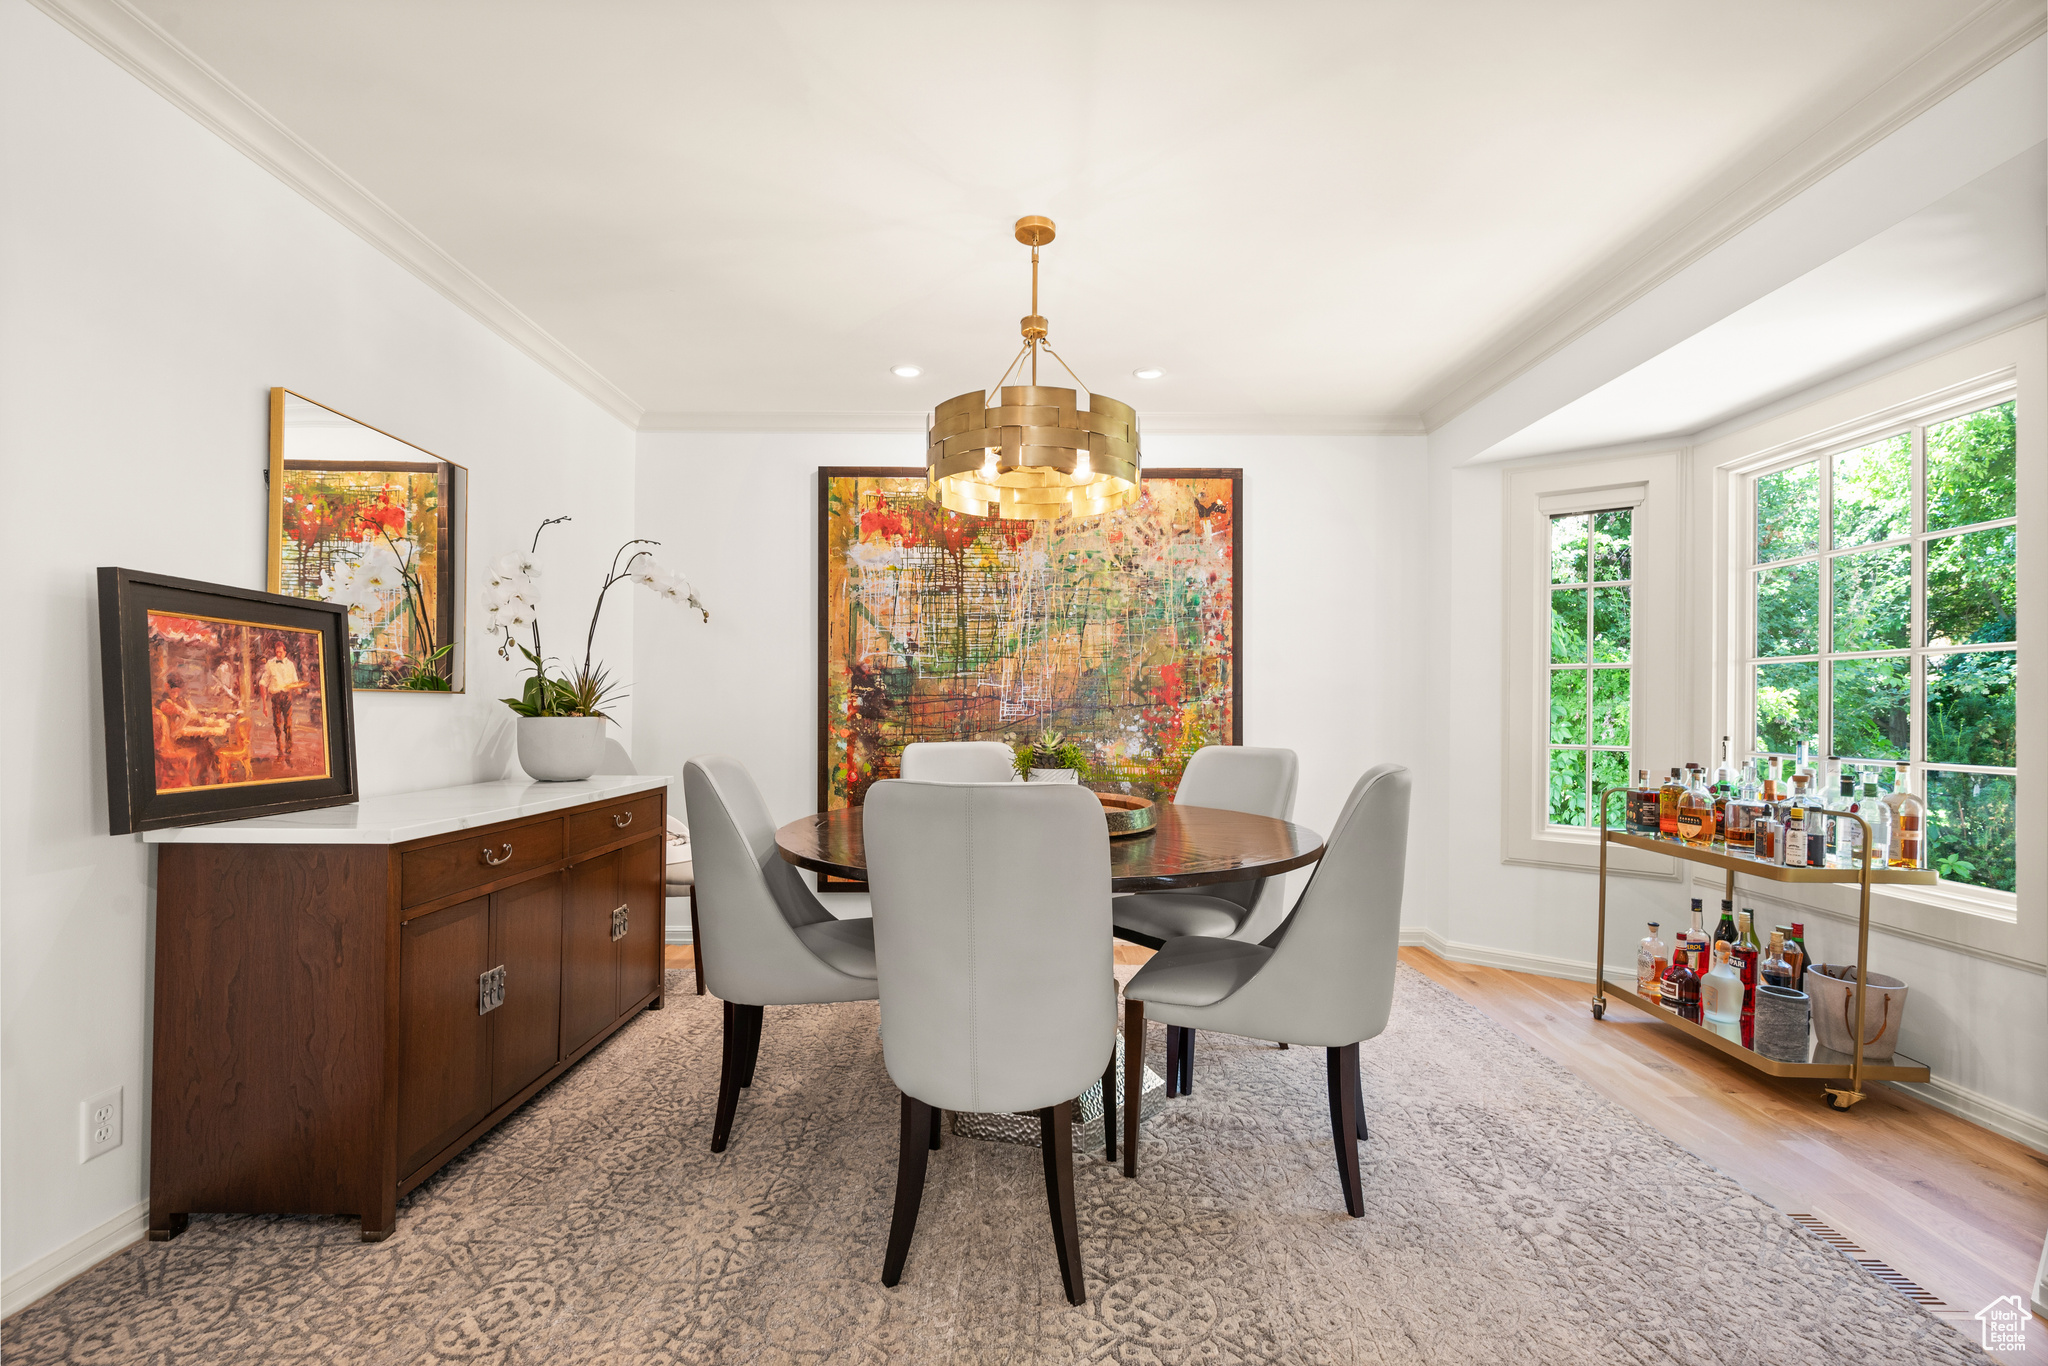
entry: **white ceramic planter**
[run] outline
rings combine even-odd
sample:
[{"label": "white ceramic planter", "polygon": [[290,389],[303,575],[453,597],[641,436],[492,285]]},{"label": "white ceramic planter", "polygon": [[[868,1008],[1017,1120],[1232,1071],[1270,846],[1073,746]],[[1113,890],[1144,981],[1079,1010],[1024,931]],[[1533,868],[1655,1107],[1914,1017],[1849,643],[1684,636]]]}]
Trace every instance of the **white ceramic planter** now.
[{"label": "white ceramic planter", "polygon": [[1043,783],[1059,783],[1074,784],[1079,782],[1079,774],[1077,770],[1066,768],[1043,768],[1033,767],[1030,771],[1028,781]]},{"label": "white ceramic planter", "polygon": [[605,719],[600,717],[519,717],[517,724],[517,752],[521,767],[537,782],[584,780],[597,772],[605,757]]}]

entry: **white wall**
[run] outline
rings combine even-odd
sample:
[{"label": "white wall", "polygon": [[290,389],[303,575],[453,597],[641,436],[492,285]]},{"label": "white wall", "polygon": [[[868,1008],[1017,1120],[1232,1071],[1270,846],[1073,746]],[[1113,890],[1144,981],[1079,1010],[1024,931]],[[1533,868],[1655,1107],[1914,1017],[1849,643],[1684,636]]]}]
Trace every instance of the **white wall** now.
[{"label": "white wall", "polygon": [[[1297,820],[1326,833],[1352,784],[1373,763],[1395,760],[1415,770],[1418,814],[1439,782],[1431,732],[1413,723],[1428,694],[1428,667],[1392,643],[1419,640],[1443,560],[1423,540],[1427,471],[1422,438],[1393,436],[1147,437],[1148,466],[1244,468],[1244,739],[1247,744],[1292,747],[1302,756]],[[649,433],[639,436],[638,534],[664,540],[663,555],[693,578],[713,614],[708,633],[642,610],[635,653],[641,709],[634,756],[642,771],[678,775],[686,759],[705,752],[733,753],[749,765],[778,821],[813,810],[816,802],[817,469],[826,465],[918,465],[922,439],[914,435]],[[1437,900],[1440,859],[1411,857],[1408,906],[1425,907]],[[1418,850],[1431,833],[1418,815],[1412,840]]]},{"label": "white wall", "polygon": [[[523,543],[540,517],[569,513],[576,521],[548,532],[549,600],[561,645],[576,637],[603,559],[630,532],[633,435],[626,428],[22,0],[0,0],[0,456],[5,462],[8,665],[0,746],[0,1086],[5,1224],[0,1259],[12,1295],[22,1271],[104,1224],[122,1222],[146,1195],[153,859],[136,838],[107,835],[94,567],[111,563],[256,588],[264,585],[267,388],[283,384],[470,467],[471,594],[490,558]],[[361,779],[367,795],[464,782],[505,772],[510,671],[472,634],[467,696],[356,695]],[[84,1166],[77,1160],[78,1102],[114,1084],[126,1087],[126,1143]],[[618,600],[600,642],[606,658],[631,674],[632,606]]]}]

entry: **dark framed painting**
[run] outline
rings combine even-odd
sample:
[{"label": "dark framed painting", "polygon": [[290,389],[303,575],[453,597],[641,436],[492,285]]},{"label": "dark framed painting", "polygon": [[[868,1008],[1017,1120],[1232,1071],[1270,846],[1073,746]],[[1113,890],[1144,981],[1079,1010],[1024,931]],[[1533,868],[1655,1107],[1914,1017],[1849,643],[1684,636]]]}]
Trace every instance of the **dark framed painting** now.
[{"label": "dark framed painting", "polygon": [[860,805],[873,782],[898,774],[902,748],[915,741],[996,740],[1018,746],[1054,734],[1083,748],[1089,778],[1143,782],[1171,795],[1188,760],[1203,744],[1242,743],[1242,470],[1235,469],[1145,469],[1138,503],[1100,518],[1037,522],[965,517],[925,500],[923,468],[826,467],[820,469],[818,810]]},{"label": "dark framed painting", "polygon": [[349,660],[348,610],[345,606],[113,567],[98,570],[101,649],[111,834],[230,820],[354,802],[358,797]]},{"label": "dark framed painting", "polygon": [[461,621],[465,551],[466,470],[404,440],[283,388],[273,388],[270,400],[268,586],[272,592],[339,603],[348,610],[350,685],[359,691],[462,692],[464,683]]}]

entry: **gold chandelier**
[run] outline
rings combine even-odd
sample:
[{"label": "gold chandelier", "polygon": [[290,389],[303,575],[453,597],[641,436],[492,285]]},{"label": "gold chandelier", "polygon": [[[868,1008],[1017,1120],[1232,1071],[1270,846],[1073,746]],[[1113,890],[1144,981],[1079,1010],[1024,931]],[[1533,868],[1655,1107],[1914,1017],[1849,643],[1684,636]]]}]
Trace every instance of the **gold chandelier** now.
[{"label": "gold chandelier", "polygon": [[[941,403],[928,420],[927,498],[950,510],[979,517],[1051,520],[1069,515],[1092,516],[1122,508],[1137,500],[1140,456],[1137,417],[1131,406],[1089,390],[1086,407],[1077,404],[1077,389],[1038,386],[1038,353],[1042,348],[1084,391],[1087,387],[1047,343],[1047,320],[1038,313],[1038,248],[1054,239],[1055,225],[1048,218],[1028,215],[1015,223],[1016,240],[1031,247],[1032,312],[1020,321],[1024,343],[991,392],[971,391]],[[1005,386],[1004,382],[1028,359],[1030,384]]]}]

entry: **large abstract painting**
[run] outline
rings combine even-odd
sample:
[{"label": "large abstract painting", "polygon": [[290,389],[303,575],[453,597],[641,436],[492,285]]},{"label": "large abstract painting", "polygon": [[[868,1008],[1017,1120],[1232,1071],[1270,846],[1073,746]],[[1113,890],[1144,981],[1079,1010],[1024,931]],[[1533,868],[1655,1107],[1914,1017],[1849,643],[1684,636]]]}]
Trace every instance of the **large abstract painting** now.
[{"label": "large abstract painting", "polygon": [[860,804],[873,782],[897,775],[901,750],[914,741],[995,739],[1018,745],[1053,734],[1082,746],[1091,778],[1145,782],[1170,796],[1189,757],[1204,744],[1240,742],[1241,470],[1147,470],[1139,503],[1102,518],[1041,523],[970,518],[945,511],[924,499],[922,469],[823,468],[821,474],[820,717],[820,810]]}]

